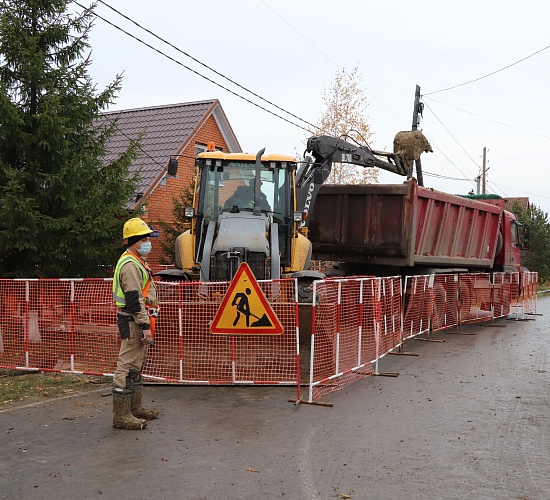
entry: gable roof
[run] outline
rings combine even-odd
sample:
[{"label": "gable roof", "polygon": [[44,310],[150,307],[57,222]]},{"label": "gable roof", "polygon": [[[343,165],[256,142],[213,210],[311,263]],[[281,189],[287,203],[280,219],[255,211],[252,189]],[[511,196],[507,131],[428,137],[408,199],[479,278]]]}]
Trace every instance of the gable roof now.
[{"label": "gable roof", "polygon": [[[140,155],[130,168],[131,172],[141,171],[141,178],[137,191],[143,193],[144,200],[163,177],[170,155],[179,154],[184,150],[200,128],[209,117],[213,116],[222,134],[230,152],[241,152],[241,148],[218,99],[209,100],[107,112],[98,119],[98,124],[111,124],[116,119],[117,129],[107,144],[108,153],[104,159],[108,162],[114,160],[128,147],[130,140],[137,139],[142,133]],[[127,207],[132,210],[137,203],[132,200]]]},{"label": "gable roof", "polygon": [[505,210],[511,211],[515,203],[518,203],[520,207],[523,211],[528,211],[530,207],[529,201],[529,197],[515,197],[511,198],[505,198],[505,207],[504,205]]}]

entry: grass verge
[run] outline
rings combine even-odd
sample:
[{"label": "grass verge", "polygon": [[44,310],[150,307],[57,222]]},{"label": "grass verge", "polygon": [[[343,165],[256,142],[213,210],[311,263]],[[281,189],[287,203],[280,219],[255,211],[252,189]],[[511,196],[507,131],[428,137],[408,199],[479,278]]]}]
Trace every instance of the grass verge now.
[{"label": "grass verge", "polygon": [[15,374],[7,372],[0,372],[0,405],[13,402],[19,402],[29,400],[34,400],[82,392],[111,384],[111,379],[107,377],[63,374],[57,373],[20,373]]}]

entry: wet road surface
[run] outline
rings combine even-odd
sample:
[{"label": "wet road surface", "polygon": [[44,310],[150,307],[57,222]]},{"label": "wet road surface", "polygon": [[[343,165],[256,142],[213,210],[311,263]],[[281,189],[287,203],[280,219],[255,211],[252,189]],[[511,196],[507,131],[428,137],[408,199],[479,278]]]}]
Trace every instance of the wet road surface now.
[{"label": "wet road surface", "polygon": [[550,296],[538,300],[536,321],[499,320],[496,327],[471,325],[462,330],[473,335],[436,334],[444,343],[407,341],[406,349],[420,356],[388,356],[380,362],[380,371],[399,372],[399,378],[370,377],[323,399],[334,404],[332,408],[288,403],[287,398],[296,398],[296,387],[198,387],[146,386],[144,398],[162,412],[143,432],[112,429],[109,389],[25,405],[0,407],[1,454],[0,497],[14,499],[149,499],[178,498],[194,500],[240,499],[500,499],[550,499]]}]

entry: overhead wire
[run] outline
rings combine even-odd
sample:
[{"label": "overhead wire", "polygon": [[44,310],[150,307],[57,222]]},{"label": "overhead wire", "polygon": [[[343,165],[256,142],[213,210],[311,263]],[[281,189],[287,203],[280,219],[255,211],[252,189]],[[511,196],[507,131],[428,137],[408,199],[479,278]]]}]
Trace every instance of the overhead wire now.
[{"label": "overhead wire", "polygon": [[[477,78],[453,86],[430,92],[424,93],[422,97],[444,105],[446,104],[427,96],[450,90],[476,82],[489,77],[512,67],[546,50],[550,48],[550,45],[549,45],[523,58],[497,70]],[[477,117],[491,121],[500,125],[518,130],[547,139],[550,139],[550,137],[506,124],[501,122],[484,117],[467,111],[451,105],[448,105],[458,110],[472,115]],[[456,140],[435,114],[431,108],[426,104],[435,116],[445,128],[461,148],[466,152]],[[491,183],[498,188],[498,184],[493,182]],[[538,196],[538,195],[531,193],[525,193],[534,196]]]},{"label": "overhead wire", "polygon": [[470,115],[496,123],[500,125],[527,133],[536,136],[548,139],[550,139],[550,136],[548,136],[537,133],[524,129],[507,124],[490,118],[485,117],[469,111],[460,108],[440,101],[430,97],[427,98],[427,99],[452,108]]},{"label": "overhead wire", "polygon": [[315,49],[330,62],[339,69],[340,66],[321,50],[312,42],[306,37],[304,35],[301,31],[298,30],[289,22],[268,4],[264,0],[260,0],[261,4],[262,3],[278,17],[286,24],[295,32]]},{"label": "overhead wire", "polygon": [[463,181],[467,181],[471,183],[472,179],[468,178],[460,178],[452,177],[425,171],[423,169],[423,175],[448,180]]},{"label": "overhead wire", "polygon": [[503,184],[498,184],[493,181],[493,184],[497,185],[503,188],[518,192],[540,198],[549,199],[550,201],[550,197],[537,194],[528,192],[518,189],[514,187],[514,188],[507,186],[501,185]]},{"label": "overhead wire", "polygon": [[549,45],[515,62],[497,70],[482,76],[469,81],[439,90],[426,93],[423,95],[425,96],[450,90],[473,83],[481,80],[510,68],[550,48],[550,45]]},{"label": "overhead wire", "polygon": [[[305,37],[301,31],[297,29],[278,12],[263,0],[259,0],[263,4],[286,24],[295,32],[337,68],[340,68],[341,66],[333,60],[310,40],[306,37]],[[365,87],[365,92],[376,101],[383,107],[397,118],[400,122],[404,120],[388,106],[374,95],[369,89]]]},{"label": "overhead wire", "polygon": [[[505,123],[495,122],[502,125],[524,131],[525,132],[531,133],[538,136],[545,138],[549,138],[550,140],[550,137],[544,136],[543,135],[534,133],[508,125],[504,124]],[[433,110],[429,105],[425,103],[426,105],[434,115],[439,122],[440,122],[453,138],[454,139],[452,135],[441,121],[437,116]],[[495,121],[484,117],[462,110],[451,105],[447,105],[461,111],[471,114],[478,117],[488,119],[486,120]],[[524,194],[528,194],[537,197],[539,197],[546,198],[542,196],[535,193],[531,193],[517,190],[519,192],[523,192]],[[441,104],[446,105],[446,104],[432,98],[427,98],[435,102],[437,102]],[[493,181],[490,182],[498,188],[499,184],[498,184]],[[475,164],[475,161],[468,155],[470,158]],[[506,196],[501,190],[500,191],[504,196]],[[464,150],[460,144],[458,145]],[[453,164],[457,169],[456,165]],[[513,188],[507,188],[510,189],[515,189]],[[449,158],[445,157],[449,160],[450,162]]]},{"label": "overhead wire", "polygon": [[313,127],[316,127],[309,122],[281,107],[240,84],[203,62],[173,44],[137,22],[102,0],[97,0],[98,2],[107,7],[139,28],[156,38],[170,47],[196,62],[219,76],[252,95],[257,98],[287,114]]},{"label": "overhead wire", "polygon": [[[310,132],[310,129],[308,129],[258,104],[217,82],[186,65],[155,47],[113,23],[95,12],[92,13],[98,18],[142,44],[163,56],[197,75],[215,85],[229,92],[237,97],[270,114],[277,117],[298,128]],[[75,1],[75,4],[86,10],[91,10],[91,8],[86,7]],[[298,118],[305,123],[314,126],[311,124],[305,120]],[[290,116],[292,114],[287,112]]]},{"label": "overhead wire", "polygon": [[466,150],[454,136],[444,124],[430,107],[430,106],[426,104],[426,105],[430,110],[434,116],[445,129],[457,144],[464,152],[476,166],[478,166],[476,162]]}]

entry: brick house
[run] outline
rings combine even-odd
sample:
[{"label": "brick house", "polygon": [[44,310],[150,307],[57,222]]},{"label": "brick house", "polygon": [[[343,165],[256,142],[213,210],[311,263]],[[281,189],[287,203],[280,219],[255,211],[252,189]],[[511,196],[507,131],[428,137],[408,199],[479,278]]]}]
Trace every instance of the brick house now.
[{"label": "brick house", "polygon": [[505,200],[505,207],[504,205],[505,210],[511,211],[515,203],[519,204],[520,207],[523,211],[527,212],[530,208],[529,198],[527,197],[514,197],[512,198],[504,198]]},{"label": "brick house", "polygon": [[[142,108],[109,112],[103,114],[103,119],[111,122],[117,119],[117,130],[108,143],[109,154],[107,160],[113,159],[128,147],[129,140],[138,138],[142,134],[140,156],[131,167],[131,171],[141,172],[141,180],[135,198],[129,201],[128,208],[130,212],[135,212],[155,229],[159,229],[158,221],[172,222],[173,198],[180,196],[184,189],[192,184],[194,171],[194,159],[197,154],[206,150],[207,144],[213,141],[218,149],[228,153],[241,152],[241,148],[218,99]],[[162,253],[160,242],[163,236],[160,231],[159,240],[153,240],[153,249],[147,261],[154,267],[159,264]],[[171,155],[178,155],[178,172],[176,177],[166,176],[167,165]]]}]

